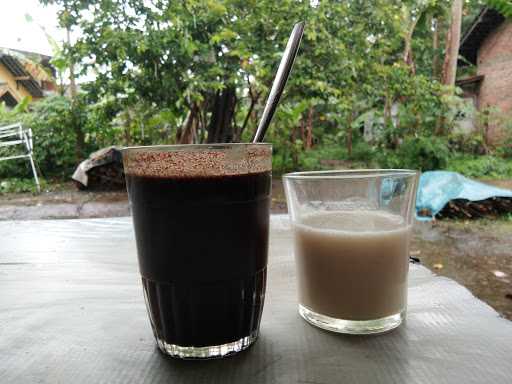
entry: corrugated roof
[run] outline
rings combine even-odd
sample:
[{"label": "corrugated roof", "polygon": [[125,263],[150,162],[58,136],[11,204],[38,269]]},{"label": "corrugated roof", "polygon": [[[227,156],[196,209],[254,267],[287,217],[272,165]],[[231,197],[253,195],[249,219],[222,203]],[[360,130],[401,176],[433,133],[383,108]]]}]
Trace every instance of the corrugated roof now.
[{"label": "corrugated roof", "polygon": [[23,66],[15,57],[5,54],[0,54],[0,63],[4,65],[15,77],[19,77],[26,78],[21,80],[16,80],[21,84],[22,84],[33,97],[43,97],[43,90],[37,81],[33,77]]},{"label": "corrugated roof", "polygon": [[501,25],[505,19],[505,17],[495,10],[485,6],[469,27],[462,37],[459,52],[459,54],[467,59],[471,64],[476,64],[477,58],[478,50],[485,39],[489,34]]}]

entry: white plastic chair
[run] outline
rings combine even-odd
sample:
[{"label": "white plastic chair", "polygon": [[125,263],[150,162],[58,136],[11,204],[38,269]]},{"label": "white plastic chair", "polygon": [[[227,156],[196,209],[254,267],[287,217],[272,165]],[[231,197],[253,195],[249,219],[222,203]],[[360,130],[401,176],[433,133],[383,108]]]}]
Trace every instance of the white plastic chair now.
[{"label": "white plastic chair", "polygon": [[0,157],[0,161],[24,158],[28,158],[32,168],[33,174],[38,192],[40,192],[40,185],[33,158],[33,152],[32,129],[23,127],[20,122],[11,125],[0,127],[0,147],[21,146],[25,146],[26,153],[4,157]]}]

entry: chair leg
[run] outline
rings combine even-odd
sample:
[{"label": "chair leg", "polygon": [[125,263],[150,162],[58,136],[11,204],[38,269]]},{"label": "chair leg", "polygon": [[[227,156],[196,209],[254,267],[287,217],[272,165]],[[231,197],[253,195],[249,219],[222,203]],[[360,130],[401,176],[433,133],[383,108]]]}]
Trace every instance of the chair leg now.
[{"label": "chair leg", "polygon": [[42,192],[41,191],[40,185],[34,162],[33,160],[32,153],[29,154],[29,158],[31,165],[32,169],[38,193]]}]

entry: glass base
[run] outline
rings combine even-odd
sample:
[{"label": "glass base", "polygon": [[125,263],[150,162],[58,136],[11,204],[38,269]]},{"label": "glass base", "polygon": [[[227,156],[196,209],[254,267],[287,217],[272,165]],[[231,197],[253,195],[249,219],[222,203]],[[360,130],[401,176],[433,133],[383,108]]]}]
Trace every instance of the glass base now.
[{"label": "glass base", "polygon": [[158,338],[156,340],[160,351],[165,354],[176,358],[187,359],[209,359],[220,358],[235,354],[246,349],[253,344],[259,334],[255,332],[250,335],[229,343],[219,345],[200,347],[178,346],[180,345],[170,344]]},{"label": "glass base", "polygon": [[360,335],[383,333],[398,327],[402,322],[405,317],[405,309],[397,314],[373,320],[345,320],[334,318],[324,315],[315,312],[300,304],[299,305],[299,314],[309,323],[320,328],[330,331],[340,333]]}]

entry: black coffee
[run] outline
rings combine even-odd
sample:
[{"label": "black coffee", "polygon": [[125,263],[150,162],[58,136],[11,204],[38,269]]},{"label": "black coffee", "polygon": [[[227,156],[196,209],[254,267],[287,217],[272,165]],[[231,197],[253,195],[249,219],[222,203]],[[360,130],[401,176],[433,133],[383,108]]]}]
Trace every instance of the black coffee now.
[{"label": "black coffee", "polygon": [[199,347],[226,344],[257,333],[264,301],[268,242],[270,192],[271,179],[270,172],[243,175],[165,178],[127,175],[127,185],[131,201],[143,287],[155,337],[161,342],[183,346]]}]

